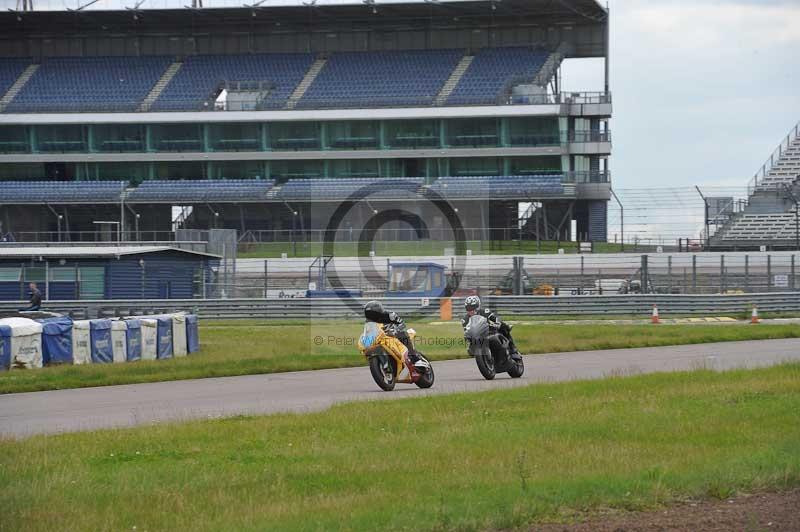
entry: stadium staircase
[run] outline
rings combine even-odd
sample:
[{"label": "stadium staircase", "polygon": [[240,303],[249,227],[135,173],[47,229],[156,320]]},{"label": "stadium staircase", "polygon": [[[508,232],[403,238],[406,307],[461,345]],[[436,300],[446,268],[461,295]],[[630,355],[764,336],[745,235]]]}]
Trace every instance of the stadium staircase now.
[{"label": "stadium staircase", "polygon": [[464,55],[459,62],[445,83],[434,101],[434,105],[440,106],[444,104],[460,81],[474,59],[474,55]]},{"label": "stadium staircase", "polygon": [[565,44],[562,44],[555,52],[551,53],[534,78],[533,83],[538,86],[546,87],[550,80],[554,78],[559,68],[565,57]]},{"label": "stadium staircase", "polygon": [[3,96],[0,100],[0,112],[4,111],[7,106],[17,95],[27,83],[39,68],[40,64],[31,64],[22,73]]},{"label": "stadium staircase", "polygon": [[710,238],[710,247],[720,249],[765,245],[770,246],[794,246],[797,238],[794,198],[800,198],[800,123],[798,123],[784,139],[748,185],[748,196],[746,205],[738,212],[734,212],[727,221]]},{"label": "stadium staircase", "polygon": [[138,110],[140,112],[144,112],[149,111],[152,105],[158,98],[164,89],[178,72],[184,63],[177,61],[170,64],[142,102]]},{"label": "stadium staircase", "polygon": [[288,109],[294,109],[299,101],[303,96],[322,70],[328,60],[323,57],[318,57],[311,66],[300,83],[298,85],[291,94],[287,101],[285,108]]}]

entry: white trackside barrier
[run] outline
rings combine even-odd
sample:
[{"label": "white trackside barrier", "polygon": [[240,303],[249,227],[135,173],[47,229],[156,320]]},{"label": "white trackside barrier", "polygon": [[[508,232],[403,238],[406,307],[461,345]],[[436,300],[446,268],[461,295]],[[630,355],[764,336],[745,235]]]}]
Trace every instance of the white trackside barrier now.
[{"label": "white trackside barrier", "polygon": [[183,357],[188,354],[187,343],[186,315],[182,313],[176,313],[172,315],[173,343],[173,353],[175,357]]},{"label": "white trackside barrier", "polygon": [[6,318],[0,320],[0,332],[4,345],[2,349],[5,353],[10,368],[29,369],[42,368],[42,325],[36,321],[25,318]]},{"label": "white trackside barrier", "polygon": [[157,360],[157,320],[146,318],[142,318],[140,321],[141,326],[142,356],[142,360]]},{"label": "white trackside barrier", "polygon": [[123,363],[127,361],[127,326],[125,321],[119,320],[115,320],[111,322],[111,335],[112,343],[113,363]]},{"label": "white trackside barrier", "polygon": [[78,320],[73,322],[72,337],[73,359],[75,364],[90,364],[92,361],[91,357],[90,336],[90,320]]}]

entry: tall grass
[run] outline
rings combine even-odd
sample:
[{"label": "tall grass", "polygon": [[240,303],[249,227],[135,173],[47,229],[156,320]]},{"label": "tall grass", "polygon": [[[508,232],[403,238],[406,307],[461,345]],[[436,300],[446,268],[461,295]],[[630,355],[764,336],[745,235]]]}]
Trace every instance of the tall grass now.
[{"label": "tall grass", "polygon": [[739,491],[786,488],[800,485],[800,364],[748,371],[676,373],[524,387],[491,392],[348,404],[315,414],[251,417],[34,438],[0,442],[0,486],[3,496],[0,530],[478,530],[519,527],[545,520],[571,518],[576,512],[600,508],[639,509],[655,507],[683,497],[727,497]]}]

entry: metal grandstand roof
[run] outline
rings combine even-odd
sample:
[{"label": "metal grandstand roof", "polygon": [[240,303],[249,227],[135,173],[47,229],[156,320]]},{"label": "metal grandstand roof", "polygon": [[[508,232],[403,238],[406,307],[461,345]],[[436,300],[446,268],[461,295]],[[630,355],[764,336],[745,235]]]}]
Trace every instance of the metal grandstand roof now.
[{"label": "metal grandstand roof", "polygon": [[[474,24],[501,23],[505,20],[523,24],[605,24],[608,13],[596,0],[467,0],[449,1],[429,0],[413,2],[385,2],[366,0],[358,3],[335,4],[322,1],[299,2],[288,5],[275,5],[254,1],[247,7],[243,1],[241,7],[209,7],[198,9],[187,7],[164,9],[121,9],[49,10],[23,12],[11,10],[0,13],[0,26],[14,34],[42,34],[51,31],[61,33],[101,32],[109,35],[131,32],[190,28],[194,31],[201,31],[205,27],[246,26],[252,30],[262,27],[280,27],[288,31],[299,28],[315,27],[348,28],[385,26],[406,27],[423,22],[427,25],[469,26]],[[175,2],[179,5],[189,2]]]},{"label": "metal grandstand roof", "polygon": [[167,251],[172,251],[214,258],[220,258],[220,256],[208,253],[164,246],[121,246],[113,247],[75,246],[53,247],[31,246],[27,247],[7,246],[0,245],[0,256],[5,259],[12,258],[24,259],[41,257],[46,258],[111,258],[128,255],[144,254]]}]

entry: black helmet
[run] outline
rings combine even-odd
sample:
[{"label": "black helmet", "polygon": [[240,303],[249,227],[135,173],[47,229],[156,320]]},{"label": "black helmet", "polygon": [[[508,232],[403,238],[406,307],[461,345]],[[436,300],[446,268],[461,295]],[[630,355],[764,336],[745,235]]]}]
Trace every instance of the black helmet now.
[{"label": "black helmet", "polygon": [[377,321],[381,319],[385,314],[384,307],[379,301],[373,300],[365,304],[364,309],[364,314],[366,319],[372,321]]}]

